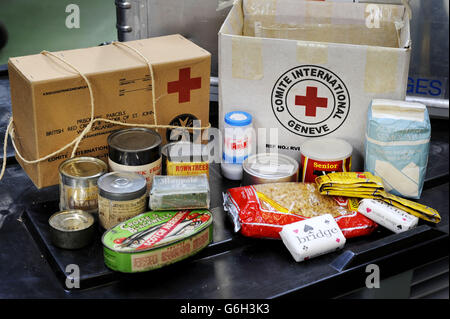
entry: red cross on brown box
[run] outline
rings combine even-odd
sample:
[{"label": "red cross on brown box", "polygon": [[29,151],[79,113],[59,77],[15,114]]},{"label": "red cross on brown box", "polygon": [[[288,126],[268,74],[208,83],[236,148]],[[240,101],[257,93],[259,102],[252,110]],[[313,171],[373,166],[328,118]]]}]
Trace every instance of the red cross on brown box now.
[{"label": "red cross on brown box", "polygon": [[177,81],[168,82],[168,92],[169,94],[178,92],[178,99],[179,103],[190,102],[190,90],[201,89],[201,77],[191,78],[190,71],[191,73],[191,68],[184,68],[179,70],[179,80]]}]

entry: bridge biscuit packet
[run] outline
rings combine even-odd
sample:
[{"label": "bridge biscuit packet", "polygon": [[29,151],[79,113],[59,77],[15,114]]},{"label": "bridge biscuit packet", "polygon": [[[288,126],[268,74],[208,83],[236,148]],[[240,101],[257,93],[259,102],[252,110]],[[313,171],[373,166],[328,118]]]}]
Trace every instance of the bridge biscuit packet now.
[{"label": "bridge biscuit packet", "polygon": [[286,247],[297,262],[303,261],[341,249],[345,246],[346,239],[335,220],[329,213],[324,215],[315,217],[283,226],[280,236]]}]

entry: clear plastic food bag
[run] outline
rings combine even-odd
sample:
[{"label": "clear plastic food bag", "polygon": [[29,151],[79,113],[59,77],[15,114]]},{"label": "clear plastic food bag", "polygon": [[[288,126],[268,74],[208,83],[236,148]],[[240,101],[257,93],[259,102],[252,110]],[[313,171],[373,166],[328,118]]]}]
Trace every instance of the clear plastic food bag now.
[{"label": "clear plastic food bag", "polygon": [[210,196],[209,183],[206,174],[200,174],[202,175],[186,176],[162,176],[160,175],[154,176],[152,187],[150,193],[149,208],[152,210],[165,210],[188,209],[198,209],[203,208],[208,209],[210,205]]},{"label": "clear plastic food bag", "polygon": [[282,183],[262,184],[229,189],[224,195],[224,208],[228,213],[234,225],[234,231],[240,231],[244,236],[264,238],[274,238],[279,239],[282,226],[309,218],[326,214],[332,215],[346,238],[356,237],[369,234],[376,228],[377,224],[361,214],[357,212],[358,200],[353,198],[336,197],[321,195],[315,183],[296,183]]}]

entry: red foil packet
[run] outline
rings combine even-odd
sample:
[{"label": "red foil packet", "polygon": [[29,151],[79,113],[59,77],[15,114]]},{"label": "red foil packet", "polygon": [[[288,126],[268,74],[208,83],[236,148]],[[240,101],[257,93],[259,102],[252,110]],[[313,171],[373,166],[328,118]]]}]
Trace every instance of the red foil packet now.
[{"label": "red foil packet", "polygon": [[[223,194],[224,200],[224,208],[227,212],[233,223],[235,232],[239,231],[242,235],[250,237],[280,239],[279,233],[284,225],[310,218],[297,213],[293,213],[288,209],[280,205],[275,201],[256,191],[255,186],[245,186],[230,189]],[[373,232],[376,228],[377,224],[363,215],[357,212],[358,204],[358,199],[354,198],[334,197],[339,214],[334,218],[346,238],[350,238],[367,235]],[[326,196],[321,195],[316,192],[312,192],[307,196],[311,196],[311,199],[316,200],[318,196]]]}]

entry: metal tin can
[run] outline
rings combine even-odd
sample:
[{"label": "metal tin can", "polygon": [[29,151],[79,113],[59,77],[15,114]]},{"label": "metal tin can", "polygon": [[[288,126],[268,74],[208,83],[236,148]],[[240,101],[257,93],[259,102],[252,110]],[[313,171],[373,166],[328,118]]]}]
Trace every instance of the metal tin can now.
[{"label": "metal tin can", "polygon": [[268,183],[291,182],[298,182],[299,166],[296,160],[286,155],[275,153],[262,153],[249,156],[243,163],[243,179],[242,184],[243,186]]},{"label": "metal tin can", "polygon": [[180,142],[175,142],[164,145],[162,149],[163,165],[163,175],[195,175],[206,174],[209,178],[209,150],[207,145],[183,141]]},{"label": "metal tin can", "polygon": [[107,142],[109,149],[108,164],[111,171],[134,172],[139,174],[145,177],[147,181],[147,194],[151,188],[154,175],[159,175],[161,171],[161,148],[162,138],[158,133],[152,130],[144,128],[131,128],[117,131],[108,136]]},{"label": "metal tin can", "polygon": [[142,213],[146,210],[147,202],[146,192],[147,186],[146,179],[142,176],[136,173],[130,172],[111,172],[102,176],[98,181],[98,196],[99,220],[100,224],[103,228],[108,229],[126,220]]},{"label": "metal tin can", "polygon": [[98,193],[97,182],[100,177],[107,172],[107,167],[106,163],[99,159],[91,157],[75,157],[67,160],[60,164],[59,168],[60,186],[60,210],[83,210],[92,213],[96,213],[98,209]]},{"label": "metal tin can", "polygon": [[302,179],[303,182],[309,182],[313,183],[318,176],[320,176],[335,172],[348,172],[351,170],[352,146],[347,142],[343,140],[335,138],[317,138],[313,139],[310,139],[303,143],[300,148],[301,155]]},{"label": "metal tin can", "polygon": [[94,227],[94,217],[88,212],[80,210],[68,210],[58,212],[52,215],[49,219],[51,238],[52,241],[55,246],[66,249],[78,249],[87,246],[92,241],[95,230]]},{"label": "metal tin can", "polygon": [[193,255],[203,249],[212,241],[213,229],[213,215],[207,210],[183,210],[181,211],[156,211],[148,212],[132,218],[114,227],[103,234],[102,241],[104,248],[104,258],[106,266],[113,270],[126,273],[144,272],[165,266],[179,261]]}]

